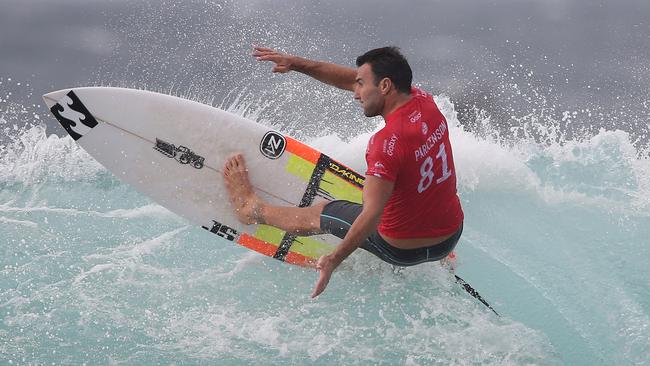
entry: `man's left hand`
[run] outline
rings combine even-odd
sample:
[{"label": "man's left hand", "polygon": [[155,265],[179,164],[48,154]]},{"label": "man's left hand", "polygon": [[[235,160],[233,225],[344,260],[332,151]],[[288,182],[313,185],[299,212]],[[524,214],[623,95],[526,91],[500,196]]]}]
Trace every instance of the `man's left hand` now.
[{"label": "man's left hand", "polygon": [[316,267],[320,273],[316,286],[311,296],[313,299],[323,292],[328,284],[330,279],[333,272],[338,266],[341,263],[335,259],[332,255],[324,255],[326,256],[321,256],[317,262]]}]

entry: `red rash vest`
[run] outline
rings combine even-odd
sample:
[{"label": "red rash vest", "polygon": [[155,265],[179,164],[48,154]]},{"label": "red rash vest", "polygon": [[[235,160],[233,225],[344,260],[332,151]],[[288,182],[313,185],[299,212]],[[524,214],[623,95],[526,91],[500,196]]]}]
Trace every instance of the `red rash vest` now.
[{"label": "red rash vest", "polygon": [[367,175],[375,176],[395,183],[393,192],[387,203],[380,220],[378,231],[390,238],[420,238],[446,236],[458,230],[464,217],[456,187],[456,177],[447,122],[435,103],[432,96],[416,88],[411,88],[412,99],[385,117],[386,126],[371,137],[366,151]]}]

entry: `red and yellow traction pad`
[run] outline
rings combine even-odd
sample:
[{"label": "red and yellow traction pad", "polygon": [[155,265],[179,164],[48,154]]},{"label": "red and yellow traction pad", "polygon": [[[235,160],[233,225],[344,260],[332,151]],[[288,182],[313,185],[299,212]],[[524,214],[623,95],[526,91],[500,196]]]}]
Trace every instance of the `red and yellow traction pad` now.
[{"label": "red and yellow traction pad", "polygon": [[[288,161],[285,168],[289,173],[304,179],[307,183],[307,187],[298,207],[306,207],[312,204],[317,195],[329,200],[342,199],[358,203],[362,203],[362,191],[365,178],[348,167],[336,161],[316,150],[292,138],[285,136],[286,144],[285,152],[290,154]],[[214,220],[214,225],[210,228],[204,226],[203,228],[222,237],[255,251],[282,261],[300,266],[313,267],[320,256],[331,253],[334,249],[333,245],[308,237],[300,237],[267,225],[258,225],[257,231],[253,235],[245,233],[239,233],[232,229]]]}]

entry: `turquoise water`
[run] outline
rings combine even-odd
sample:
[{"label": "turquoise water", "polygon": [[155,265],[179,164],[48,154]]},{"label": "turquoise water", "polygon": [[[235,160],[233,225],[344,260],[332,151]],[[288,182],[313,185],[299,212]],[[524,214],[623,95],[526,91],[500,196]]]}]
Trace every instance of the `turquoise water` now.
[{"label": "turquoise water", "polygon": [[[40,122],[49,116],[4,101],[0,122],[4,132],[0,158],[0,364],[169,364],[238,365],[245,364],[526,365],[597,365],[650,364],[650,251],[647,239],[650,235],[650,164],[624,131],[604,130],[581,139],[539,143],[525,135],[504,141],[490,134],[464,131],[448,98],[437,98],[450,123],[461,196],[466,215],[465,232],[458,247],[457,273],[471,284],[503,316],[497,317],[454,282],[452,274],[434,262],[398,271],[363,252],[355,253],[336,273],[326,292],[315,300],[308,298],[318,274],[258,255],[197,228],[117,180],[67,137],[47,136]],[[300,138],[361,170],[369,132],[342,139],[333,134]]]}]

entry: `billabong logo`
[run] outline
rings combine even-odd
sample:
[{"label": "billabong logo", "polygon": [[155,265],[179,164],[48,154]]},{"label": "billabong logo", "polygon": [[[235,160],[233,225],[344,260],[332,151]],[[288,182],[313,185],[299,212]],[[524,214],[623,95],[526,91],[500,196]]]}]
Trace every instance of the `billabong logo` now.
[{"label": "billabong logo", "polygon": [[276,159],[280,157],[283,153],[286,147],[286,139],[280,133],[273,131],[268,131],[264,136],[261,141],[260,146],[260,152],[266,157],[270,159]]},{"label": "billabong logo", "polygon": [[51,111],[62,126],[74,140],[77,140],[97,125],[98,123],[89,111],[83,104],[74,92],[71,90],[60,100],[49,109]]}]

